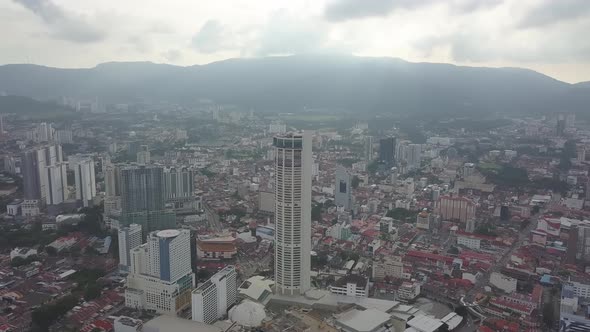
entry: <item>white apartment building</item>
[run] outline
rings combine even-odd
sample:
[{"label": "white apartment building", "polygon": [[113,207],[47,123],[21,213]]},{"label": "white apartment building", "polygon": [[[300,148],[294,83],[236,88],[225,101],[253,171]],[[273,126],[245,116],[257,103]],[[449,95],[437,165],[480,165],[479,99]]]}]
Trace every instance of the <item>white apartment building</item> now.
[{"label": "white apartment building", "polygon": [[309,132],[302,133],[291,133],[273,138],[275,157],[275,283],[276,293],[286,295],[296,295],[303,294],[310,289],[311,218],[311,198],[312,138]]},{"label": "white apartment building", "polygon": [[96,195],[96,187],[94,161],[91,158],[85,157],[69,156],[70,165],[70,169],[74,169],[76,194],[76,200],[81,201],[84,207],[88,207]]},{"label": "white apartment building", "polygon": [[131,260],[131,251],[142,244],[142,229],[141,225],[137,224],[132,224],[127,227],[123,227],[118,230],[119,256],[120,264],[119,262],[120,270],[126,272],[130,270]]},{"label": "white apartment building", "polygon": [[202,284],[192,292],[192,320],[205,323],[210,324],[223,317],[227,314],[228,309],[237,301],[238,290],[237,279],[237,274],[234,266],[227,266],[209,279],[209,280]]}]

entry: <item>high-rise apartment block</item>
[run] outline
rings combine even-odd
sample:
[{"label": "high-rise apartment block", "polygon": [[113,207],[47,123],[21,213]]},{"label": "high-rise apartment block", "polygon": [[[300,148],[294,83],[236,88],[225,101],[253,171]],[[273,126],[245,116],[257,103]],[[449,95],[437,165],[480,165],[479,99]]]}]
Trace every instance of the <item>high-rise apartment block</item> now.
[{"label": "high-rise apartment block", "polygon": [[73,169],[75,177],[76,200],[82,203],[84,207],[90,206],[96,194],[95,168],[93,159],[91,157],[79,156],[71,156],[68,158],[69,164],[69,168]]},{"label": "high-rise apartment block", "polygon": [[305,293],[310,287],[311,218],[311,192],[312,144],[311,135],[307,132],[302,133],[290,133],[273,138],[273,143],[275,154],[275,259],[275,287],[277,293],[287,295],[297,295]]},{"label": "high-rise apartment block", "polygon": [[149,233],[146,243],[130,250],[130,273],[127,277],[127,288],[125,292],[126,306],[134,308],[153,310],[159,313],[175,315],[187,308],[190,304],[192,291],[194,283],[194,275],[191,267],[190,230],[179,230],[169,229]]},{"label": "high-rise apartment block", "polygon": [[120,270],[126,272],[130,271],[131,259],[131,251],[139,246],[143,243],[142,233],[142,229],[141,225],[135,224],[131,224],[131,225],[124,227],[119,228],[118,233],[119,255],[119,262]]},{"label": "high-rise apartment block", "polygon": [[226,315],[228,310],[237,300],[238,291],[237,286],[237,274],[234,266],[227,266],[218,272],[207,281],[201,285],[192,292],[192,320],[209,324],[213,323]]},{"label": "high-rise apartment block", "polygon": [[63,161],[62,150],[60,145],[49,145],[44,147],[34,148],[23,153],[21,157],[23,179],[24,183],[24,199],[32,201],[37,201],[41,206],[50,205],[56,205],[62,203],[66,199],[67,183],[66,165]]}]

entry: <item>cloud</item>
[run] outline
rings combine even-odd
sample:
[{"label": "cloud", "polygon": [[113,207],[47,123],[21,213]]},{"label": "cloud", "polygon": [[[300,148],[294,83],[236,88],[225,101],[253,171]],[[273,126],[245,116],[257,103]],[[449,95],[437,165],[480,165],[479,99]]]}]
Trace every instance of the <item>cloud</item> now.
[{"label": "cloud", "polygon": [[45,24],[51,29],[50,34],[53,38],[65,40],[78,43],[90,43],[102,40],[106,35],[105,31],[98,28],[88,23],[88,18],[74,13],[69,12],[54,3],[50,0],[13,0],[20,4],[42,19]]},{"label": "cloud", "polygon": [[324,47],[327,39],[327,33],[326,29],[321,22],[314,21],[312,18],[301,18],[293,16],[286,10],[280,10],[271,14],[268,22],[263,26],[256,39],[256,45],[255,55],[262,56],[288,54],[297,54],[321,51]]},{"label": "cloud", "polygon": [[[398,9],[415,9],[441,3],[434,0],[334,0],[325,7],[324,16],[327,20],[335,22],[372,17],[383,17],[387,16]],[[450,10],[457,13],[469,13],[477,11],[481,9],[489,9],[500,4],[505,0],[456,0],[443,3],[449,6]]]},{"label": "cloud", "polygon": [[219,21],[215,20],[208,20],[201,28],[197,33],[192,39],[192,46],[198,51],[202,53],[215,53],[224,49],[228,46],[227,41],[229,40],[224,37],[228,37],[222,25]]},{"label": "cloud", "polygon": [[182,58],[182,52],[176,49],[171,49],[166,51],[161,54],[164,59],[169,62],[174,63],[178,61]]},{"label": "cloud", "polygon": [[324,11],[324,15],[327,20],[336,22],[370,17],[386,16],[397,8],[412,8],[424,5],[431,2],[433,0],[334,0],[327,5]]},{"label": "cloud", "polygon": [[526,13],[520,22],[518,27],[525,28],[533,28],[544,27],[561,22],[584,18],[587,20],[590,14],[590,1],[586,0],[544,0]]},{"label": "cloud", "polygon": [[465,13],[469,13],[484,9],[489,9],[497,6],[503,3],[505,0],[456,0],[451,3],[451,8],[454,12]]}]

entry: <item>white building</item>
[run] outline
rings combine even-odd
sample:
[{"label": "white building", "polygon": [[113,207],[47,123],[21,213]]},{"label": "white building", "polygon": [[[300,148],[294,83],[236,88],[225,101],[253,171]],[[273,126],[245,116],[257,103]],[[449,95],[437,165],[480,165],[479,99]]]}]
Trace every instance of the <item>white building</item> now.
[{"label": "white building", "polygon": [[137,224],[132,224],[127,227],[120,228],[118,231],[119,255],[119,266],[122,271],[129,271],[131,263],[131,250],[139,246],[143,243],[142,238],[142,229],[141,225]]},{"label": "white building", "polygon": [[125,300],[128,307],[154,310],[159,313],[174,315],[190,306],[190,296],[194,283],[194,275],[191,268],[190,237],[190,230],[165,230],[151,232],[148,236],[148,242],[130,251],[130,273],[127,278],[127,288],[125,292]]},{"label": "white building", "polygon": [[402,278],[407,279],[410,275],[404,272],[404,265],[400,256],[385,256],[382,260],[374,261],[372,273],[375,280],[382,280],[386,277]]},{"label": "white building", "polygon": [[226,315],[228,310],[237,300],[238,291],[237,286],[237,274],[234,266],[227,266],[209,279],[209,280],[202,284],[192,292],[192,320],[209,324],[211,324]]},{"label": "white building", "polygon": [[369,285],[368,280],[364,277],[357,275],[351,274],[337,280],[329,289],[331,293],[353,297],[368,297],[369,289]]},{"label": "white building", "polygon": [[417,282],[403,282],[401,286],[400,286],[398,290],[397,295],[400,300],[403,300],[407,301],[412,300],[419,296],[421,289],[421,285]]},{"label": "white building", "polygon": [[276,293],[284,295],[300,295],[310,289],[311,215],[311,190],[312,140],[309,132],[288,134],[273,138],[275,154],[275,278]]},{"label": "white building", "polygon": [[490,276],[490,284],[499,289],[503,290],[505,293],[510,294],[516,292],[517,286],[517,280],[514,278],[506,276],[501,273],[496,272],[492,272]]},{"label": "white building", "polygon": [[94,162],[91,158],[71,156],[69,157],[70,165],[70,169],[74,169],[76,194],[76,200],[81,201],[84,207],[88,207],[96,195],[96,187]]},{"label": "white building", "polygon": [[462,245],[468,248],[475,249],[480,249],[481,245],[481,239],[479,238],[467,235],[458,235],[457,238],[457,243],[458,245]]}]

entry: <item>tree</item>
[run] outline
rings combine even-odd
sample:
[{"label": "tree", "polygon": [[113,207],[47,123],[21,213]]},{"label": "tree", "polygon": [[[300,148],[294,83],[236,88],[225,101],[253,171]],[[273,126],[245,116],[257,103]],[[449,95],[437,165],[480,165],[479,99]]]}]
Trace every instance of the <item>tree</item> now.
[{"label": "tree", "polygon": [[321,220],[321,214],[323,206],[321,203],[313,206],[311,212],[311,219],[315,221],[317,221]]},{"label": "tree", "polygon": [[51,246],[46,246],[45,248],[45,252],[46,251],[48,255],[53,256],[57,256],[58,253],[56,248]]},{"label": "tree", "polygon": [[102,288],[98,283],[94,282],[90,282],[86,287],[84,294],[84,298],[86,301],[90,301],[99,297],[100,297],[102,290]]},{"label": "tree", "polygon": [[354,175],[351,181],[351,185],[353,189],[357,189],[360,183],[360,178],[356,175]]}]

